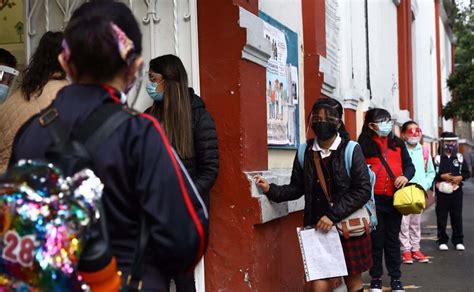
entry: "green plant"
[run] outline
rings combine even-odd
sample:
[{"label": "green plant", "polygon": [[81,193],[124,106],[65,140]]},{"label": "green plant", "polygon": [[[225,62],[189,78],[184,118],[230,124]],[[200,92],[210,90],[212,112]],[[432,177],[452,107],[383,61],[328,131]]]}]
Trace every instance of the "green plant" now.
[{"label": "green plant", "polygon": [[447,119],[456,117],[460,120],[469,122],[474,120],[474,15],[471,6],[462,10],[456,9],[456,15],[453,27],[457,40],[455,55],[456,64],[454,72],[450,76],[447,81],[448,88],[451,90],[453,99],[444,106],[443,111],[443,116]]}]

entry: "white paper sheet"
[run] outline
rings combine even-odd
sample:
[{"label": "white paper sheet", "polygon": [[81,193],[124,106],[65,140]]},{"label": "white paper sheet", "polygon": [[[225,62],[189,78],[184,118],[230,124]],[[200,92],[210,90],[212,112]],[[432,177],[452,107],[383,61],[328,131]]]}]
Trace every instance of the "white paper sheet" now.
[{"label": "white paper sheet", "polygon": [[297,232],[300,244],[305,269],[306,279],[308,281],[312,281],[316,280],[342,276],[346,276],[348,274],[341,243],[339,235],[335,227],[334,227],[327,233],[322,232],[313,228],[307,229],[297,228]]}]

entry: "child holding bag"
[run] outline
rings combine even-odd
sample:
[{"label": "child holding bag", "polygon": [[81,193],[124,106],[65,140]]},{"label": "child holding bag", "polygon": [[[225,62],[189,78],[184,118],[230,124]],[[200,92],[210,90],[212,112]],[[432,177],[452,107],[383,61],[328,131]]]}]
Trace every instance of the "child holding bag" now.
[{"label": "child holding bag", "polygon": [[[409,121],[402,124],[401,135],[406,144],[408,152],[416,169],[415,175],[410,182],[418,183],[426,192],[430,189],[433,183],[435,176],[435,172],[432,160],[428,150],[427,152],[420,143],[422,132],[417,123],[413,121]],[[421,214],[411,214],[403,216],[401,227],[400,236],[399,234],[402,251],[402,260],[404,264],[412,264],[414,260],[423,263],[429,262],[429,259],[420,251],[421,229]]]}]

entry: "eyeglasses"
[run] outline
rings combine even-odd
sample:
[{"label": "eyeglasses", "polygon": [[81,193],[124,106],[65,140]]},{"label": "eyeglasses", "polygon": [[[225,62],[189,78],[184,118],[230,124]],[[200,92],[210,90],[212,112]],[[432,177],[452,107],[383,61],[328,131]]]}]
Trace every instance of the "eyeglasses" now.
[{"label": "eyeglasses", "polygon": [[410,128],[412,129],[407,129],[405,132],[406,135],[409,136],[415,136],[413,137],[421,136],[422,134],[422,130],[419,128]]}]

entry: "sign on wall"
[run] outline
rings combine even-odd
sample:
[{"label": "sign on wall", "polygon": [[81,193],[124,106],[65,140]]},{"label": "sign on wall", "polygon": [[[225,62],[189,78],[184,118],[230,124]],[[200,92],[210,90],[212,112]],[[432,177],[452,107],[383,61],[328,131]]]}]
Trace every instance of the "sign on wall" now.
[{"label": "sign on wall", "polygon": [[298,37],[296,33],[260,10],[259,15],[264,22],[264,37],[271,41],[272,51],[266,70],[266,94],[267,116],[267,125],[268,145],[280,148],[296,148],[299,140],[298,134],[299,124],[298,103],[299,99],[298,88]]}]

